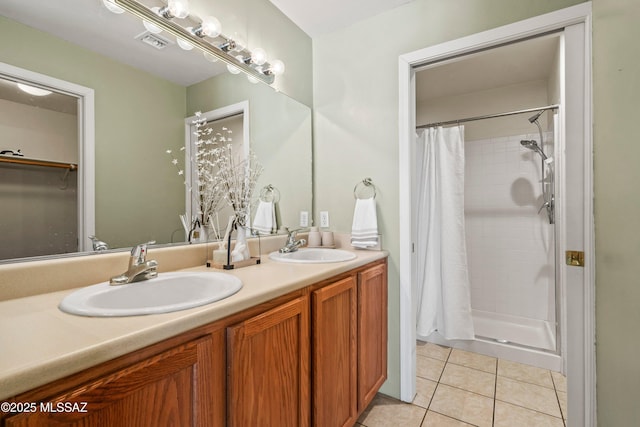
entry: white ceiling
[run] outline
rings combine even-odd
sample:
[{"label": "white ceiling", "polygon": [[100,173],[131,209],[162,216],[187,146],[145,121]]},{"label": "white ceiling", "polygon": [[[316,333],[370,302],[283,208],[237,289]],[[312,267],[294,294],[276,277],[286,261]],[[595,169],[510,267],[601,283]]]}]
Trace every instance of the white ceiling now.
[{"label": "white ceiling", "polygon": [[361,20],[381,13],[385,11],[413,1],[413,0],[297,0],[269,0],[312,38],[350,25]]},{"label": "white ceiling", "polygon": [[546,80],[553,69],[554,62],[559,44],[559,39],[557,35],[550,35],[512,44],[465,56],[449,62],[425,69],[416,73],[416,100],[421,101],[448,96],[452,96],[505,86],[534,81]]},{"label": "white ceiling", "polygon": [[77,114],[77,98],[65,94],[54,92],[45,96],[37,96],[31,95],[19,89],[15,81],[0,79],[0,99],[27,105],[29,105],[69,114]]}]

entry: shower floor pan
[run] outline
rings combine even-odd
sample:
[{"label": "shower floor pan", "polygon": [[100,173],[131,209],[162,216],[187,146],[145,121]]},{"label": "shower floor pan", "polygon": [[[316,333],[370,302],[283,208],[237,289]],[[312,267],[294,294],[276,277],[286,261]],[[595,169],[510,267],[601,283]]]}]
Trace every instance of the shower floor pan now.
[{"label": "shower floor pan", "polygon": [[475,333],[476,337],[486,339],[493,339],[500,343],[507,343],[525,346],[548,351],[556,351],[555,335],[551,322],[514,316],[481,311],[477,310],[472,310]]},{"label": "shower floor pan", "polygon": [[526,364],[562,373],[563,366],[562,357],[555,352],[555,340],[551,323],[532,319],[473,310],[473,316],[476,340],[447,340],[436,331],[427,337],[417,337],[421,340],[450,347]]}]

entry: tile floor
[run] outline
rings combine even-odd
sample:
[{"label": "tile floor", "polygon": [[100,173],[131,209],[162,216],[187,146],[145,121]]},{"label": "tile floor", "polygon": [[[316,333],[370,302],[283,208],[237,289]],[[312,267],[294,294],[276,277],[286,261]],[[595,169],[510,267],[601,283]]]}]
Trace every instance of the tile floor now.
[{"label": "tile floor", "polygon": [[465,427],[469,426],[488,427],[566,427],[566,378],[559,373],[513,362],[418,341],[417,350],[417,395],[411,405],[379,394],[359,419],[356,426],[377,427],[397,426],[408,427]]}]

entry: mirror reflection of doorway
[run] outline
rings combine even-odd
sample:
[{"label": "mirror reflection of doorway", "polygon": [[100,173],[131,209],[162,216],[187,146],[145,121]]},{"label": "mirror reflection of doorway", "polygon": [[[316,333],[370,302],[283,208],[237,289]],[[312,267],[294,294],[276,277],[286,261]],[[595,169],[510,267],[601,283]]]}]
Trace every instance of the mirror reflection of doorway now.
[{"label": "mirror reflection of doorway", "polygon": [[[208,120],[202,129],[210,129],[213,135],[217,135],[219,140],[217,147],[221,148],[226,144],[231,146],[231,152],[234,158],[239,162],[245,160],[244,147],[243,124],[243,113],[239,113],[234,115],[222,118]],[[228,205],[225,201],[221,201],[221,209],[217,211],[211,219],[212,227],[217,233],[213,236],[209,236],[217,239],[221,238],[227,224],[228,218],[234,214],[232,207]]]},{"label": "mirror reflection of doorway", "polygon": [[80,127],[78,110],[79,98],[50,88],[10,78],[0,78],[0,234],[4,243],[0,246],[0,260],[75,252],[79,251],[78,196],[79,132]]},{"label": "mirror reflection of doorway", "polygon": [[[199,118],[203,123],[200,129],[202,135],[200,140],[215,140],[214,147],[221,148],[225,145],[230,145],[233,158],[239,164],[248,158],[250,149],[249,126],[249,106],[247,100],[239,103],[202,113]],[[197,189],[198,176],[194,162],[198,151],[196,144],[198,140],[196,125],[196,116],[185,119],[189,134],[186,142],[185,163],[187,176],[191,177],[187,186],[186,203],[187,217],[191,219],[192,223],[196,220],[203,220],[197,216],[201,211],[198,206],[198,197],[193,194]],[[224,200],[209,220],[207,235],[208,240],[219,240],[225,231],[229,217],[233,215],[233,209]],[[189,193],[188,188],[193,189]]]}]

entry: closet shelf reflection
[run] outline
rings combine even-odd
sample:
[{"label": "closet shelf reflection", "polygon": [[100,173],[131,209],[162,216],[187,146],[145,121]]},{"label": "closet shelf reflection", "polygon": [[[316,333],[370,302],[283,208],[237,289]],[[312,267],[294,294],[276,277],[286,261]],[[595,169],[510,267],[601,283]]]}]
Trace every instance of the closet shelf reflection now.
[{"label": "closet shelf reflection", "polygon": [[75,171],[78,169],[78,165],[73,163],[68,163],[52,161],[35,159],[26,158],[22,157],[10,156],[0,156],[0,163],[10,163],[27,165],[60,168],[67,169],[70,171]]}]

